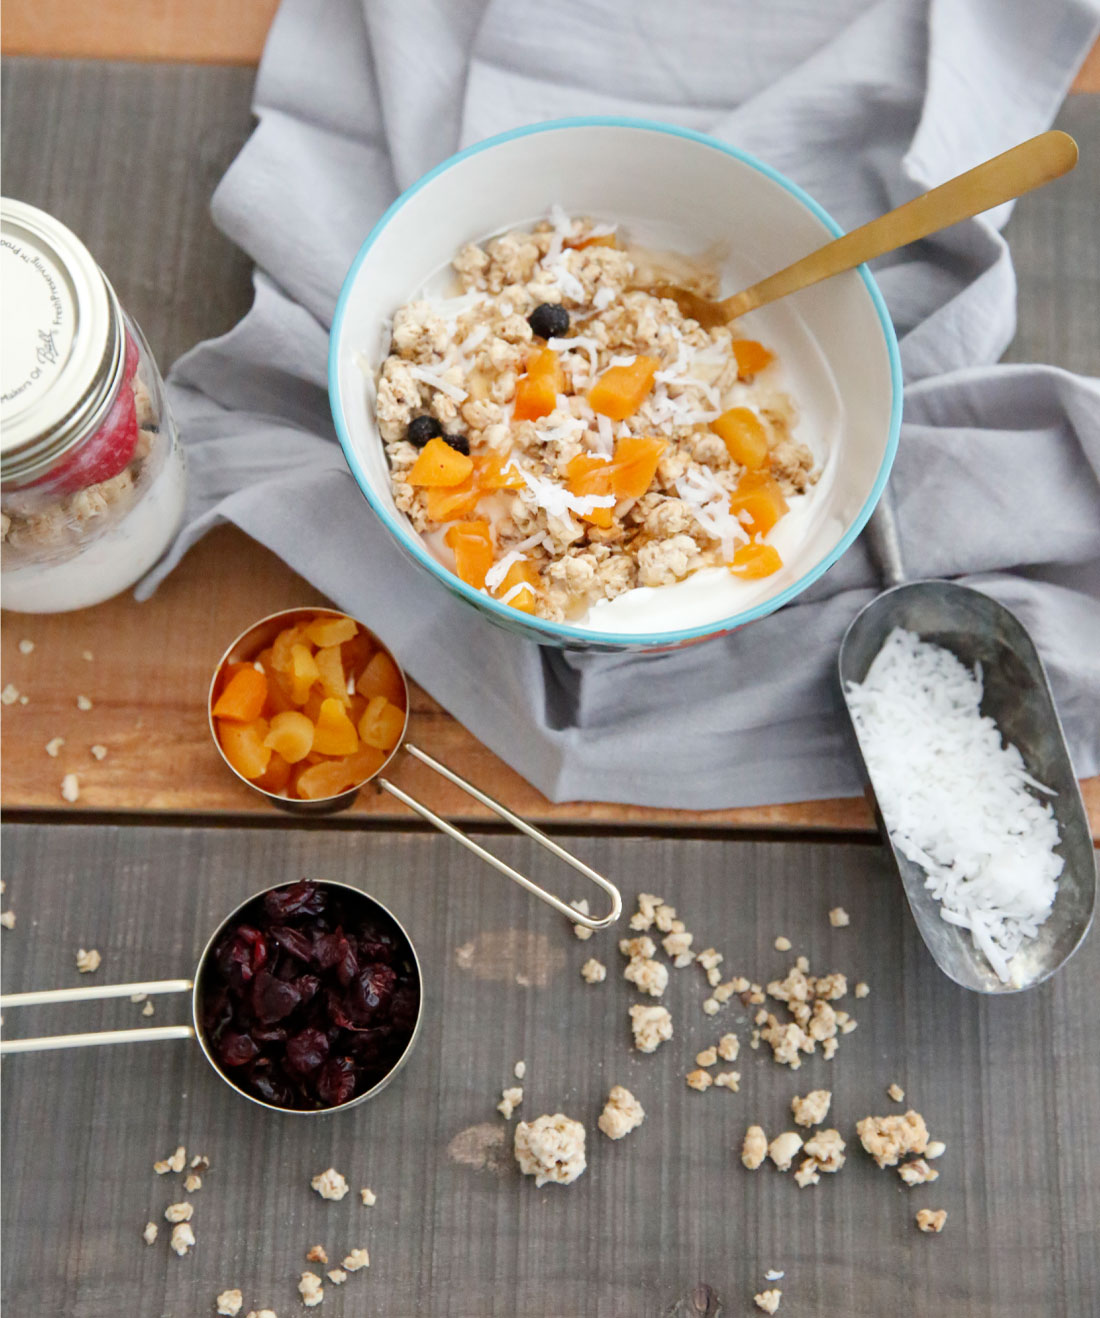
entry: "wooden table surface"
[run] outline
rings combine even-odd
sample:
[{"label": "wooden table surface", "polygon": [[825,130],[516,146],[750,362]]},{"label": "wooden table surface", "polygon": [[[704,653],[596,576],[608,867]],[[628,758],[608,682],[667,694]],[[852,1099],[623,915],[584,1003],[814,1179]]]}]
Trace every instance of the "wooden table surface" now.
[{"label": "wooden table surface", "polygon": [[[265,549],[229,527],[195,548],[151,602],[138,606],[128,594],[92,610],[50,617],[4,615],[2,676],[29,698],[4,710],[3,807],[63,811],[177,811],[192,814],[270,814],[269,808],[226,770],[210,744],[203,701],[212,666],[230,639],[257,617],[281,607],[320,602],[322,597]],[[209,194],[250,131],[250,68],[8,58],[3,69],[4,190],[56,214],[86,240],[165,364],[200,339],[228,330],[251,304],[250,265],[208,219]],[[1100,357],[1095,278],[1100,174],[1086,168],[1020,203],[1010,225],[1021,289],[1018,335],[1009,355],[1091,371]],[[703,812],[647,809],[601,803],[549,803],[418,688],[412,701],[418,742],[516,810],[538,820],[694,829],[868,830],[872,817],[862,798]],[[405,756],[395,780],[447,816],[484,819],[485,810]],[[1070,99],[1059,122],[1100,153],[1098,99],[1086,94]],[[409,817],[387,794],[364,792],[354,813],[393,820]],[[80,801],[67,806],[60,797],[61,778],[71,771],[81,781]],[[1094,829],[1100,834],[1100,778],[1084,786]],[[66,741],[58,758],[46,756],[45,744],[58,736]],[[78,712],[75,699],[83,693],[93,701],[92,711]],[[164,169],[135,168],[135,161],[170,161]],[[91,758],[92,743],[109,748],[102,763]],[[33,654],[19,652],[22,640],[34,641]]]},{"label": "wooden table surface", "polygon": [[[5,989],[189,975],[207,936],[227,912],[259,886],[312,873],[364,884],[405,923],[425,969],[425,1028],[410,1062],[386,1092],[355,1110],[321,1119],[285,1118],[260,1111],[230,1091],[188,1040],[13,1056],[3,1062],[3,1293],[12,1318],[192,1318],[213,1313],[216,1293],[240,1286],[246,1308],[271,1306],[281,1318],[302,1313],[295,1287],[310,1246],[322,1242],[332,1259],[366,1245],[372,1267],[325,1291],[323,1318],[514,1318],[749,1318],[768,1269],[783,1270],[781,1317],[1085,1318],[1098,1312],[1100,1191],[1100,1053],[1091,1044],[1100,944],[1093,938],[1054,982],[998,1001],[957,989],[930,962],[878,845],[572,837],[568,845],[622,884],[630,909],[641,888],[671,897],[698,942],[724,952],[723,971],[767,981],[804,953],[814,968],[868,981],[870,997],[842,1002],[859,1023],[830,1062],[815,1053],[796,1074],[750,1046],[751,1014],[736,998],[713,1019],[700,1011],[707,989],[697,966],[672,971],[665,997],[675,1035],[650,1057],[633,1052],[626,1010],[639,997],[624,980],[614,932],[579,943],[555,914],[439,836],[345,829],[116,827],[8,825],[3,838],[13,931],[3,931]],[[823,1086],[833,1093],[827,1122],[849,1141],[846,1167],[805,1190],[770,1166],[750,1175],[737,1156],[747,1124],[760,1123],[771,1136],[791,1127],[790,1098]],[[573,1186],[536,1189],[510,1158],[513,1129],[494,1109],[518,1059],[526,1060],[522,1118],[561,1111],[586,1124],[588,1170]],[[857,1147],[854,1121],[912,1105],[947,1146],[935,1184],[909,1189]],[[186,1001],[160,997],[151,1023],[129,1001],[4,1010],[10,1036],[186,1021]],[[740,1036],[740,1091],[692,1092],[683,1082],[697,1052],[728,1030]],[[596,1118],[612,1084],[627,1085],[647,1110],[645,1124],[616,1144],[597,1131]],[[180,1143],[212,1163],[197,1194],[151,1169]],[[165,1206],[190,1197],[196,1246],[185,1260],[168,1252]],[[342,1203],[323,1203],[308,1183],[329,1165],[347,1175],[353,1191]],[[913,1221],[918,1207],[947,1209],[943,1235],[921,1235]],[[533,847],[523,838],[492,841],[520,867],[535,867]],[[607,982],[587,987],[577,971],[592,954],[608,964]],[[76,974],[77,947],[101,951],[95,976]],[[839,903],[852,915],[849,928],[831,929],[825,913]],[[148,1219],[161,1223],[155,1246],[140,1239]],[[692,1306],[689,1295],[711,1287],[710,1307]],[[359,1186],[377,1192],[374,1208],[360,1206]],[[902,1106],[884,1093],[894,1081],[907,1092]],[[779,933],[794,944],[786,954],[771,946]]]}]

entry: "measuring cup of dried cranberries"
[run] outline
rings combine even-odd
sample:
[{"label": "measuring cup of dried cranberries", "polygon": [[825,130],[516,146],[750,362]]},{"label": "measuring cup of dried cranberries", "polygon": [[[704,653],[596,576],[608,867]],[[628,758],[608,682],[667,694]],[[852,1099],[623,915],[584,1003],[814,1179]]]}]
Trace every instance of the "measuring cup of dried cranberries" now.
[{"label": "measuring cup of dried cranberries", "polygon": [[355,888],[337,882],[304,880],[262,892],[237,909],[216,931],[203,954],[195,984],[195,1016],[199,1041],[209,1061],[233,1087],[260,1105],[285,1111],[315,1113],[357,1104],[380,1092],[407,1060],[420,1029],[421,983],[419,964],[410,939],[395,917],[379,902]]}]

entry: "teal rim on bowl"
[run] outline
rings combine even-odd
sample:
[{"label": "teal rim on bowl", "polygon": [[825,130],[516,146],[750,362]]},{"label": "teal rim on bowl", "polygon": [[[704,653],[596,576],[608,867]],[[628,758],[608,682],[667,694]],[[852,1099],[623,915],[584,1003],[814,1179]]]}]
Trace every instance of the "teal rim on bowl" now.
[{"label": "teal rim on bowl", "polygon": [[348,303],[361,268],[377,239],[404,207],[426,185],[470,157],[515,140],[542,133],[579,128],[624,128],[669,135],[708,147],[755,170],[788,192],[835,237],[845,232],[809,194],[773,168],[748,153],[705,134],[658,121],[616,116],[592,116],[554,120],[522,127],[479,141],[441,162],[399,196],[374,225],[354,259],[343,282],[332,322],[328,362],[329,399],[336,430],[346,460],[364,497],[402,549],[452,593],[489,615],[488,619],[541,644],[622,650],[648,650],[667,648],[726,633],[765,616],[789,603],[820,577],[845,553],[861,532],[885,488],[897,450],[902,415],[903,389],[900,355],[894,329],[882,295],[868,267],[862,264],[857,271],[877,316],[889,362],[891,402],[887,439],[872,487],[860,509],[830,551],[783,591],[727,617],[667,632],[607,632],[522,614],[462,581],[434,557],[414,530],[379,500],[348,430],[340,396],[339,372],[343,330]]}]

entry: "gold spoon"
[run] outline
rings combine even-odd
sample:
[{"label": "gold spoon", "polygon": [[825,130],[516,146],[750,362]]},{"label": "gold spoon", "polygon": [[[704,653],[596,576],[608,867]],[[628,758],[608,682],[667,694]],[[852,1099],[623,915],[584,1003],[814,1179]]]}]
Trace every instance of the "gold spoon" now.
[{"label": "gold spoon", "polygon": [[1053,129],[1024,142],[813,251],[801,259],[739,293],[716,302],[675,284],[657,284],[651,292],[675,300],[683,314],[710,328],[727,323],[759,307],[934,233],[1042,186],[1075,168],[1079,150],[1072,136]]}]

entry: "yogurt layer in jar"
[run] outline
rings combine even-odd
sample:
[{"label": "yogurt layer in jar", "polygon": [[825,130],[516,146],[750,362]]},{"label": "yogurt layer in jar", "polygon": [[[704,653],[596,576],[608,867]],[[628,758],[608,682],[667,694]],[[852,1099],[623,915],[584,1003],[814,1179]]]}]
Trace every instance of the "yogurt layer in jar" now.
[{"label": "yogurt layer in jar", "polygon": [[183,516],[186,484],[182,450],[166,404],[161,376],[139,327],[122,308],[110,284],[81,240],[50,216],[21,202],[3,199],[0,268],[5,290],[0,397],[0,594],[5,608],[32,613],[64,612],[97,604],[130,587],[157,562],[175,535]]}]

